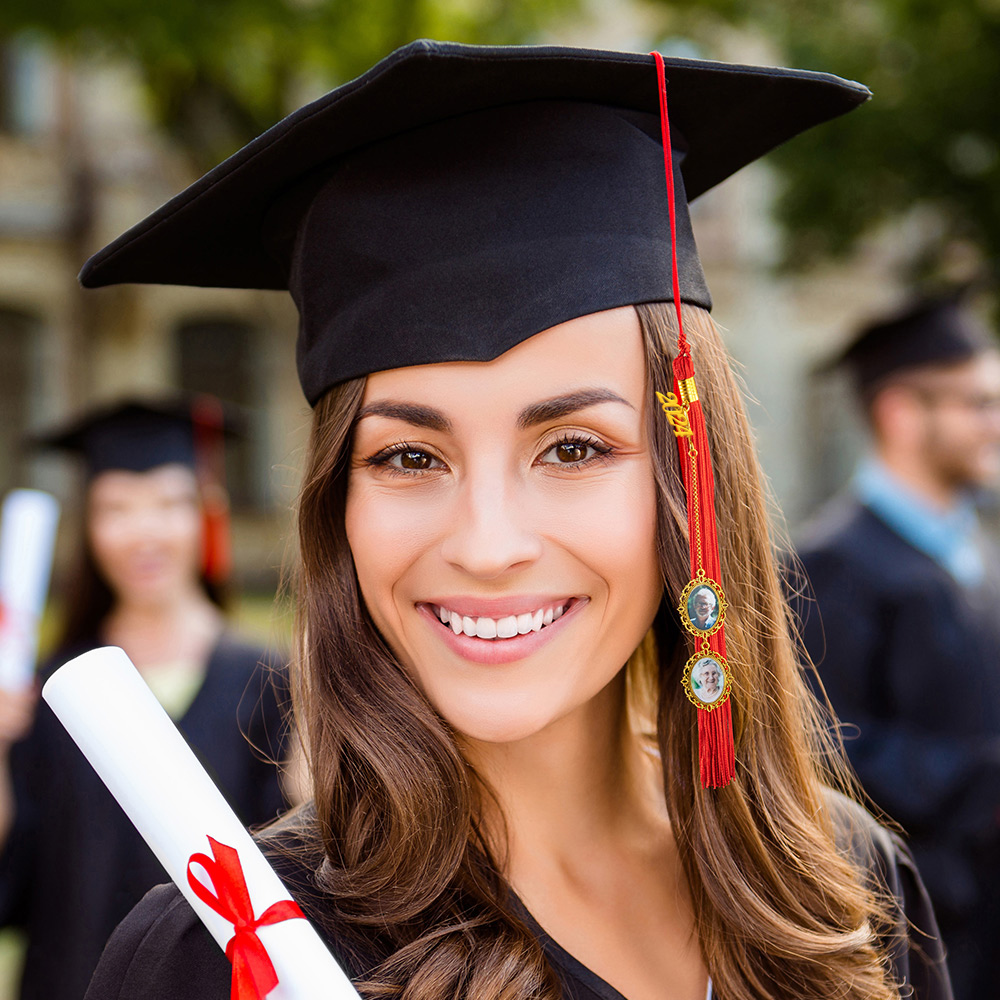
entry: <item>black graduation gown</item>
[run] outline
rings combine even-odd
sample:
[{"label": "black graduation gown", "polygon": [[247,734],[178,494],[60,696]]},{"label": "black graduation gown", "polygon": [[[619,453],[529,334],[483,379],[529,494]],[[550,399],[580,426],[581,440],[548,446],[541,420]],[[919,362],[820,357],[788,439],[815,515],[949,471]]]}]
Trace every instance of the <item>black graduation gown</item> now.
[{"label": "black graduation gown", "polygon": [[[154,888],[119,927],[106,948],[85,1000],[228,1000],[232,970],[224,955],[174,884]],[[939,945],[933,912],[913,862],[901,841],[876,824],[863,810],[838,796],[831,796],[831,805],[837,812],[842,845],[896,902],[896,922],[890,954],[895,974],[913,989],[911,1000],[953,1000]],[[341,934],[324,918],[322,896],[312,879],[312,870],[302,862],[301,840],[290,822],[281,820],[261,843],[282,879],[349,975],[356,980],[374,968],[385,955],[376,941],[366,942]],[[539,941],[562,986],[565,1000],[627,1000],[620,993],[550,938],[515,899],[515,905]]]},{"label": "black graduation gown", "polygon": [[867,793],[903,826],[938,913],[959,997],[994,987],[993,956],[1000,915],[1000,739],[1000,568],[994,551],[988,553],[984,583],[975,588],[962,587],[936,562],[909,544],[867,507],[848,495],[834,500],[807,529],[798,551],[817,603],[803,603],[804,641],[845,731],[847,752]]},{"label": "black graduation gown", "polygon": [[[32,732],[12,750],[11,764],[16,802],[15,824],[0,860],[0,924],[19,926],[26,931],[27,949],[21,987],[22,1000],[81,1000],[104,945],[117,924],[153,885],[166,881],[166,873],[47,705],[41,702]],[[262,650],[223,635],[210,656],[203,683],[178,725],[240,817],[249,824],[272,821],[284,806],[276,768],[251,748],[247,741],[279,759],[283,723],[278,694]],[[53,660],[54,667],[87,650],[97,643],[68,650]]]}]

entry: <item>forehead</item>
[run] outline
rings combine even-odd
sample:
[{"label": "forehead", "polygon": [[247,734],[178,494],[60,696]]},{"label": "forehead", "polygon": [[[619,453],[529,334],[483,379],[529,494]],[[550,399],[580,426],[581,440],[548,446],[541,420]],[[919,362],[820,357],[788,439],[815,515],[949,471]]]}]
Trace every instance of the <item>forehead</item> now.
[{"label": "forehead", "polygon": [[118,469],[101,472],[90,481],[88,493],[92,502],[138,498],[182,491],[190,491],[196,489],[196,479],[193,470],[180,463],[168,463],[143,472]]},{"label": "forehead", "polygon": [[635,310],[630,305],[575,318],[544,331],[520,343],[490,362],[459,361],[392,369],[368,375],[363,403],[389,399],[417,400],[447,412],[469,407],[475,410],[514,410],[529,402],[584,388],[607,388],[640,408],[645,388],[645,358],[642,333]]}]

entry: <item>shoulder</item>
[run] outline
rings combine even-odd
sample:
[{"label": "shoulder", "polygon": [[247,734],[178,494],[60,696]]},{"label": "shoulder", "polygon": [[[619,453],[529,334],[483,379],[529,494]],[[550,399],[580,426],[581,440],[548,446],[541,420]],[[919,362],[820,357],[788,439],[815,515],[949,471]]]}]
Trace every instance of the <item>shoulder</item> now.
[{"label": "shoulder", "polygon": [[852,859],[873,892],[883,900],[888,911],[889,925],[883,929],[882,940],[898,980],[910,988],[915,1000],[951,1000],[952,994],[937,922],[928,894],[908,848],[900,836],[882,825],[860,805],[837,792],[829,791],[826,804],[830,814],[837,845],[841,852]]},{"label": "shoulder", "polygon": [[86,995],[86,1000],[209,1000],[216,997],[222,1000],[229,995],[231,971],[228,961],[176,887],[170,884],[153,888],[120,924],[108,942]]},{"label": "shoulder", "polygon": [[944,572],[927,556],[899,535],[868,507],[852,495],[844,494],[833,499],[805,524],[797,536],[796,553],[811,582],[819,592],[829,581],[848,582],[853,590],[863,587],[872,587],[890,594],[935,586]]},{"label": "shoulder", "polygon": [[289,693],[286,660],[277,650],[263,647],[240,638],[227,631],[219,638],[209,660],[206,682],[216,693],[227,692],[238,699],[241,713],[271,715],[287,702]]},{"label": "shoulder", "polygon": [[221,635],[212,651],[211,660],[212,665],[248,675],[259,671],[268,672],[282,669],[284,658],[275,650],[247,640],[228,630]]}]

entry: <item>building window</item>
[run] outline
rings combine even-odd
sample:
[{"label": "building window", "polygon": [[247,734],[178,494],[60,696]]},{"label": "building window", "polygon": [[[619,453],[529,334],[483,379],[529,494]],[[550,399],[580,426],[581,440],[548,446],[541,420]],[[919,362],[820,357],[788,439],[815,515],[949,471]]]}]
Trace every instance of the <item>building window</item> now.
[{"label": "building window", "polygon": [[31,390],[34,383],[32,358],[39,325],[32,317],[22,313],[0,308],[0,495],[13,488],[27,486],[29,472],[25,439],[31,414]]},{"label": "building window", "polygon": [[49,49],[42,40],[28,32],[0,42],[0,130],[16,135],[30,137],[41,135],[53,129],[56,110],[55,85],[55,67]]},{"label": "building window", "polygon": [[248,324],[221,318],[186,322],[178,328],[176,334],[179,386],[185,392],[210,394],[246,409],[246,424],[243,437],[228,444],[226,470],[227,484],[233,508],[246,510],[263,506],[266,501],[266,474],[262,468],[263,440],[260,405],[258,353],[256,343],[259,332]]}]

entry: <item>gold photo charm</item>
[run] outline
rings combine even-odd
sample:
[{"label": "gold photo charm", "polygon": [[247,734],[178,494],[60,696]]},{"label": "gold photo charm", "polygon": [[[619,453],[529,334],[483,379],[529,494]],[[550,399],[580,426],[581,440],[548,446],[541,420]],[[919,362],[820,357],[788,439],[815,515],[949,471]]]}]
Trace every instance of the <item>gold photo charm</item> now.
[{"label": "gold photo charm", "polygon": [[682,591],[677,609],[684,628],[692,634],[699,637],[707,637],[718,631],[723,625],[728,604],[719,584],[700,572],[699,576],[691,580]]},{"label": "gold photo charm", "polygon": [[728,665],[725,658],[716,652],[709,649],[706,642],[704,647],[690,657],[685,666],[682,682],[688,699],[701,710],[712,711],[727,702],[730,696],[731,682]]}]

